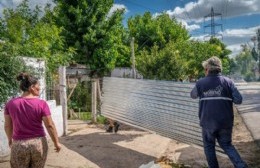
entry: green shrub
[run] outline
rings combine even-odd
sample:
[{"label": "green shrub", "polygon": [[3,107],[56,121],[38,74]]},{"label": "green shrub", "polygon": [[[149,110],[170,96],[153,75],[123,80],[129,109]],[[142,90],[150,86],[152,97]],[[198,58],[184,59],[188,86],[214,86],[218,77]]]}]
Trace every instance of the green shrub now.
[{"label": "green shrub", "polygon": [[[76,87],[70,99],[68,104],[69,108],[74,110],[75,111],[79,111],[80,108],[83,111],[91,111],[91,82],[89,81],[82,81],[84,82],[79,82]],[[69,94],[71,91],[71,89],[69,89],[67,93]]]},{"label": "green shrub", "polygon": [[18,94],[16,93],[19,93],[19,86],[17,80],[16,82],[16,77],[20,72],[24,71],[28,70],[27,69],[24,64],[22,59],[20,57],[16,57],[12,47],[7,43],[3,43],[5,44],[0,44],[0,92],[0,105],[1,105],[7,101],[7,99]]},{"label": "green shrub", "polygon": [[[87,121],[92,120],[92,113],[90,112],[79,112],[77,113],[79,117],[79,119]],[[104,116],[100,115],[98,115],[97,118],[97,123],[100,124],[106,124],[107,120]]]},{"label": "green shrub", "polygon": [[100,115],[98,115],[97,118],[97,123],[102,124],[106,124],[107,120],[104,116]]},{"label": "green shrub", "polygon": [[91,120],[92,118],[92,113],[90,112],[80,112],[76,113],[78,114],[80,119],[83,120],[88,121],[86,120]]}]

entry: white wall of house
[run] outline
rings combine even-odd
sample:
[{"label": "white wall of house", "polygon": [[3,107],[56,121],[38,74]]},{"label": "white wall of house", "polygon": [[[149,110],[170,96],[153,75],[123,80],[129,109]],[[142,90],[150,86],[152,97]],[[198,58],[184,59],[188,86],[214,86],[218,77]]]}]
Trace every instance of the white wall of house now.
[{"label": "white wall of house", "polygon": [[[59,106],[56,105],[56,101],[54,100],[48,100],[47,102],[49,106],[51,111],[51,115],[54,122],[57,130],[58,136],[62,136],[64,134],[63,121],[62,110],[62,106],[59,105]],[[47,135],[48,136],[49,136],[46,129],[45,130],[45,131]]]},{"label": "white wall of house", "polygon": [[46,100],[46,79],[45,81],[46,64],[44,60],[43,59],[35,58],[26,57],[22,57],[22,58],[27,66],[32,68],[36,70],[35,71],[39,76],[39,80],[41,88],[40,92],[41,94],[40,93],[40,98]]}]

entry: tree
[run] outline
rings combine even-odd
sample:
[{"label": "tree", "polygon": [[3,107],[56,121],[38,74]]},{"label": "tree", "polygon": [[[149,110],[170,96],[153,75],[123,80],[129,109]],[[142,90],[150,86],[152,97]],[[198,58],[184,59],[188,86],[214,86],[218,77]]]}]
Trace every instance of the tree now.
[{"label": "tree", "polygon": [[212,46],[213,44],[214,49],[216,52],[216,56],[217,56],[222,60],[223,68],[223,73],[226,74],[230,74],[230,64],[231,64],[229,56],[231,53],[231,51],[227,49],[225,44],[220,41],[219,39],[215,38],[211,38],[209,42]]},{"label": "tree", "polygon": [[[73,54],[73,49],[71,48],[64,50],[64,41],[61,35],[60,35],[62,28],[58,28],[56,25],[51,22],[47,22],[39,16],[43,12],[37,7],[33,10],[30,9],[28,5],[28,0],[24,0],[16,9],[6,9],[3,16],[0,21],[1,28],[0,33],[2,40],[11,44],[17,51],[15,56],[25,56],[30,57],[43,58],[47,63],[48,68],[52,73],[56,70],[58,66],[62,64],[66,64],[70,59]],[[46,12],[48,9],[46,7]]]},{"label": "tree", "polygon": [[[108,16],[108,12],[109,12],[113,4],[113,0],[91,0],[93,1],[85,0],[78,1],[72,0],[55,0],[56,6],[54,10],[54,14],[56,22],[59,26],[63,28],[62,34],[65,39],[66,47],[71,47],[75,48],[77,53],[74,58],[75,62],[87,64],[91,69],[96,71],[101,76],[105,73],[113,69],[117,65],[124,64],[128,64],[121,59],[129,57],[129,47],[125,45],[125,29],[122,24],[123,15],[124,11],[120,10],[115,11],[111,16]],[[119,60],[117,59],[122,58]]]},{"label": "tree", "polygon": [[193,79],[197,79],[204,76],[204,71],[202,66],[201,63],[212,56],[216,56],[218,57],[222,60],[223,68],[223,74],[229,74],[230,66],[230,60],[228,56],[231,50],[227,50],[226,47],[220,40],[212,38],[208,41],[203,42],[199,41],[190,40],[184,45],[182,45],[182,50],[181,48],[183,59],[184,57],[185,61],[188,65],[188,69],[186,69],[186,74],[190,80]]},{"label": "tree", "polygon": [[257,71],[257,64],[254,60],[251,54],[251,50],[250,49],[247,45],[241,45],[242,49],[242,50],[238,55],[237,54],[233,60],[233,65],[231,71],[235,74],[233,75],[241,76],[247,81],[252,81],[256,80],[255,72]]},{"label": "tree", "polygon": [[165,47],[167,43],[172,42],[177,43],[182,41],[186,41],[189,39],[189,35],[187,30],[179,23],[174,18],[172,19],[169,15],[165,13],[160,15],[156,17],[153,17],[150,12],[146,12],[143,16],[139,15],[132,17],[128,20],[128,26],[130,34],[131,37],[135,37],[136,41],[135,41],[140,51],[143,49],[149,50],[155,43],[159,48],[158,47],[159,50]]},{"label": "tree", "polygon": [[173,18],[166,14],[164,14],[154,17],[148,12],[143,15],[138,15],[129,19],[128,23],[130,35],[135,37],[137,53],[136,52],[137,67],[138,71],[146,78],[156,79],[173,80],[185,79],[190,80],[197,79],[202,76],[204,76],[203,72],[202,61],[203,61],[214,55],[220,57],[223,63],[224,74],[229,72],[229,60],[228,55],[230,52],[222,42],[217,39],[213,38],[206,42],[190,40],[188,32],[184,27]]},{"label": "tree", "polygon": [[16,55],[17,50],[16,49],[11,43],[5,42],[1,42],[0,45],[0,93],[0,105],[3,105],[6,101],[6,100],[12,96],[14,96],[17,94],[19,89],[16,80],[16,76],[17,76],[19,72],[26,70],[26,68],[22,62],[21,58],[17,57],[13,57],[12,55]]},{"label": "tree", "polygon": [[171,19],[168,14],[163,14],[156,17],[152,17],[151,13],[147,12],[143,15],[138,15],[129,19],[128,21],[128,25],[130,36],[135,37],[136,55],[136,62],[138,71],[146,78],[152,79],[171,80],[177,80],[183,78],[184,70],[187,64],[185,64],[180,51],[180,44],[182,44],[189,39],[188,31],[184,29],[184,27],[174,19]]},{"label": "tree", "polygon": [[171,42],[169,42],[163,49],[159,50],[159,47],[155,44],[152,48],[150,53],[146,50],[145,49],[141,51],[139,56],[137,58],[137,63],[138,61],[137,67],[139,71],[145,78],[163,80],[177,80],[182,79],[184,78],[183,73],[187,67],[187,65],[181,57],[179,50],[176,49],[176,47],[175,43]]},{"label": "tree", "polygon": [[47,17],[41,17],[42,11],[37,7],[33,10],[29,8],[28,4],[28,0],[24,0],[23,2],[14,9],[5,9],[3,15],[0,19],[0,43],[0,60],[1,58],[0,67],[0,104],[6,101],[6,99],[18,93],[18,89],[15,77],[22,71],[28,71],[28,68],[25,68],[20,56],[41,58],[45,60],[47,64],[49,72],[56,72],[57,67],[62,64],[66,64],[73,53],[73,49],[70,48],[64,51],[63,43],[63,39],[60,35],[62,28],[59,28],[50,22],[47,22]]}]

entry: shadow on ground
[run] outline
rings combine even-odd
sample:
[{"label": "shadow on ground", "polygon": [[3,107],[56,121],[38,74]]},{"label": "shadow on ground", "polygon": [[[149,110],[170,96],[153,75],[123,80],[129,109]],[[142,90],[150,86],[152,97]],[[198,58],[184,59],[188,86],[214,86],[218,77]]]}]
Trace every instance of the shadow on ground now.
[{"label": "shadow on ground", "polygon": [[[249,168],[260,168],[260,149],[257,147],[255,142],[246,142],[241,143],[234,143],[235,148],[238,150],[241,156],[246,162],[248,164]],[[179,161],[180,163],[184,163],[190,165],[192,165],[192,168],[201,168],[206,166],[206,159],[204,155],[203,149],[201,150],[197,150],[199,149],[190,146],[190,147],[183,148],[175,151],[180,153]],[[219,167],[224,168],[231,168],[235,167],[233,165],[227,156],[228,155],[221,154],[224,156],[218,155],[217,154],[219,165]]]},{"label": "shadow on ground", "polygon": [[125,141],[133,141],[133,139],[144,135],[131,135],[113,134],[101,132],[92,133],[83,135],[73,135],[66,137],[61,138],[61,143],[69,149],[74,151],[78,153],[101,168],[137,168],[141,165],[149,162],[155,160],[155,157],[150,156],[115,144],[116,142]]}]

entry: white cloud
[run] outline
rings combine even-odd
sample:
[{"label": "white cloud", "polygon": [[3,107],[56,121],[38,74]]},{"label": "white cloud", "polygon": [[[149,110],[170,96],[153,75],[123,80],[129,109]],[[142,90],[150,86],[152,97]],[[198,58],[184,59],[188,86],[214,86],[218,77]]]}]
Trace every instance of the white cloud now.
[{"label": "white cloud", "polygon": [[195,22],[199,22],[203,21],[204,16],[208,15],[210,12],[211,7],[214,7],[214,12],[223,14],[221,15],[226,18],[239,16],[244,15],[249,15],[253,14],[260,13],[260,1],[258,0],[199,0],[196,2],[190,2],[186,4],[183,8],[179,7],[177,7],[172,10],[166,11],[169,15],[174,17],[183,19]]},{"label": "white cloud", "polygon": [[[36,0],[29,0],[29,3],[28,1],[29,6],[34,8],[36,5],[41,6],[39,7],[44,7],[47,3],[52,4],[53,4],[52,0],[40,0],[42,1]],[[19,5],[23,0],[11,0],[11,3],[15,6]]]},{"label": "white cloud", "polygon": [[[188,24],[186,20],[178,18],[176,18],[178,22],[179,22],[189,31],[191,31],[196,30],[201,28],[200,25],[196,24]],[[163,13],[156,13],[151,16],[154,18],[155,18]],[[170,17],[171,15],[170,11],[166,11],[166,15],[167,13]]]},{"label": "white cloud", "polygon": [[192,36],[191,39],[192,40],[205,41],[206,35],[202,35],[198,36]]},{"label": "white cloud", "polygon": [[159,16],[163,13],[157,13],[157,12],[153,14],[152,17],[155,18],[158,16]]},{"label": "white cloud", "polygon": [[126,6],[122,4],[113,4],[113,5],[110,10],[107,16],[110,17],[115,11],[119,10],[123,10],[124,8],[125,12],[125,13],[129,12]]},{"label": "white cloud", "polygon": [[[229,56],[232,57],[238,54],[242,50],[241,45],[244,44],[250,45],[252,47],[253,45],[251,39],[252,37],[256,36],[256,32],[259,27],[260,29],[260,25],[258,26],[249,28],[241,29],[228,29],[223,32],[222,31],[223,39],[223,43],[227,46],[228,50],[229,48],[232,52],[233,53]],[[206,35],[199,35],[201,36],[196,36],[190,38],[194,40],[204,41],[208,39]]]},{"label": "white cloud", "polygon": [[[260,0],[197,0],[197,1],[184,4],[183,0],[183,7],[176,7],[172,10],[165,11],[172,17],[174,17],[178,20],[183,20],[182,22],[188,29],[187,25],[191,26],[189,28],[190,31],[195,30],[200,27],[192,27],[197,24],[201,26],[201,22],[204,20],[204,16],[209,15],[212,7],[213,7],[215,13],[222,14],[222,17],[227,18],[250,15],[255,14],[260,14]],[[223,35],[223,43],[233,52],[232,56],[233,55],[241,51],[241,44],[246,44],[251,42],[251,38],[256,35],[256,31],[260,26],[260,25],[255,27],[240,29],[242,28],[232,29],[227,29],[222,32],[216,32]],[[202,35],[200,31],[199,36],[192,36],[191,39],[197,40],[201,41],[208,40],[210,36],[208,35]],[[215,17],[216,20],[221,17]]]},{"label": "white cloud", "polygon": [[[22,2],[24,0],[0,0],[0,16],[2,16],[2,13],[5,8],[14,8]],[[53,0],[40,0],[42,1],[36,0],[29,0],[29,2],[28,3],[31,8],[35,8],[36,4],[37,5],[42,8],[48,3],[52,5],[53,5],[55,4],[51,1]]]},{"label": "white cloud", "polygon": [[20,4],[22,1],[23,0],[12,0],[12,2],[16,5]]},{"label": "white cloud", "polygon": [[200,29],[200,26],[196,24],[191,24],[193,25],[187,25],[186,29],[187,27],[187,30],[191,31],[195,30]]},{"label": "white cloud", "polygon": [[228,29],[223,32],[223,38],[224,36],[223,42],[228,46],[237,45],[246,44],[251,42],[251,38],[255,36],[256,36],[256,30],[260,28],[260,24],[259,26],[249,28],[241,29]]},{"label": "white cloud", "polygon": [[227,46],[227,49],[231,50],[232,52],[230,55],[231,59],[232,58],[240,53],[242,50],[241,44],[233,44],[235,45],[231,45]]},{"label": "white cloud", "polygon": [[227,48],[233,51],[240,51],[241,49],[241,44],[233,44],[235,45],[231,45],[227,46]]},{"label": "white cloud", "polygon": [[[235,56],[241,52],[242,51],[241,44],[242,44],[244,43],[239,43],[238,41],[238,43],[227,45],[226,45],[227,47],[226,48],[230,50],[231,50],[232,53],[228,56],[231,58]],[[201,35],[201,36],[192,37],[190,38],[194,40],[203,41],[208,40],[209,37],[205,35]]]},{"label": "white cloud", "polygon": [[181,19],[176,19],[189,31],[191,31],[196,30],[201,28],[200,25],[194,24],[189,25],[186,21]]},{"label": "white cloud", "polygon": [[260,29],[260,26],[256,26],[258,27],[254,27],[242,29],[226,29],[223,33],[224,36],[227,37],[247,37],[247,38],[251,36],[251,37],[256,35],[256,31],[259,27]]},{"label": "white cloud", "polygon": [[256,32],[259,27],[260,29],[260,25],[258,26],[249,28],[241,29],[228,29],[223,32],[224,39],[224,43],[228,46],[226,47],[232,51],[231,57],[236,55],[240,52],[242,51],[241,45],[243,44],[247,44],[248,45],[253,46],[251,39],[252,37],[256,36]]}]

